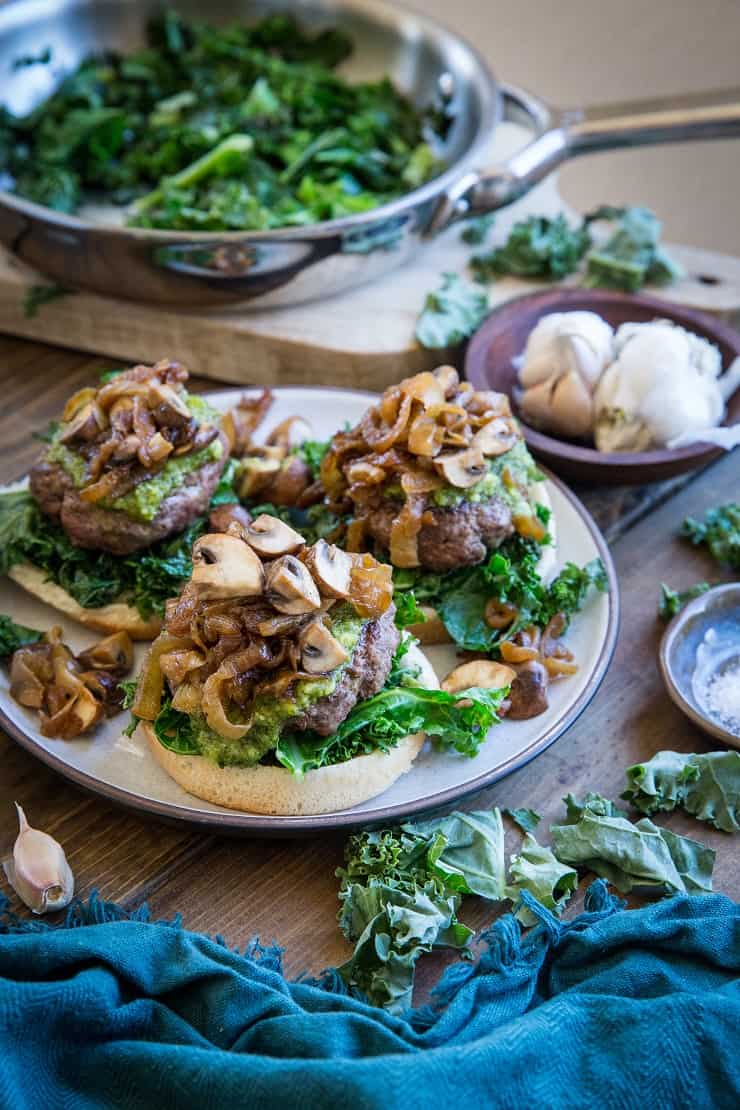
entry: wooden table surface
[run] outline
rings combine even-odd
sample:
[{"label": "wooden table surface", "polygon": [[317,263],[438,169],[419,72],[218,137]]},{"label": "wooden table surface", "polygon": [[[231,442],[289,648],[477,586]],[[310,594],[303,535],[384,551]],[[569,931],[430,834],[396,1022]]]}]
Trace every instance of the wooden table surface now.
[{"label": "wooden table surface", "polygon": [[[53,834],[65,847],[81,897],[94,890],[130,909],[147,899],[154,917],[169,917],[179,911],[187,928],[223,935],[230,944],[240,945],[254,935],[285,946],[285,967],[290,973],[315,972],[344,960],[349,950],[338,930],[335,869],[341,862],[344,836],[333,835],[286,840],[228,839],[142,819],[68,784],[0,732],[0,859],[16,834],[13,799],[22,802],[33,824]],[[738,497],[738,457],[735,453],[688,481],[645,490],[587,490],[582,495],[610,539],[621,588],[621,626],[615,657],[600,691],[575,725],[536,760],[493,787],[464,802],[465,808],[530,806],[544,815],[541,831],[562,813],[562,795],[596,790],[615,799],[624,787],[624,768],[661,750],[707,751],[714,745],[670,703],[657,670],[657,648],[662,628],[655,614],[660,581],[683,588],[702,578],[713,582],[729,577],[707,556],[674,536],[685,515],[701,515],[709,507]],[[76,388],[96,380],[102,360],[26,341],[0,338],[0,482],[16,477],[29,467],[39,448],[32,435],[60,412],[64,398]],[[672,814],[664,824],[716,848],[715,888],[737,899],[740,895],[740,862],[732,838],[680,814]],[[460,916],[476,929],[490,922],[497,912],[490,904],[469,898]],[[422,985],[437,973],[443,955],[427,957],[419,979]],[[507,852],[516,849],[520,835],[511,825],[507,830]]]}]

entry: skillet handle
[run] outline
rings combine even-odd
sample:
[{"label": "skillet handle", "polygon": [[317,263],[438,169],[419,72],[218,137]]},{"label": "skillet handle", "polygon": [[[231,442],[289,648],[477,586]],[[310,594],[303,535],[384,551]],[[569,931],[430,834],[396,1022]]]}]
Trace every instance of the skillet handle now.
[{"label": "skillet handle", "polygon": [[430,231],[435,233],[461,217],[494,211],[515,201],[566,160],[577,155],[619,148],[668,142],[738,137],[740,133],[740,88],[714,91],[580,109],[554,109],[522,89],[503,85],[503,119],[525,125],[535,133],[532,141],[491,172],[469,173],[445,195],[432,219]]}]

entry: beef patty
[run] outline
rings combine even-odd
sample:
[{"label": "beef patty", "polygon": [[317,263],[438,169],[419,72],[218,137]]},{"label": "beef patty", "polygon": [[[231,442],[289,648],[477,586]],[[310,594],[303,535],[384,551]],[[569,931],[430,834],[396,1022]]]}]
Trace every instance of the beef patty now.
[{"label": "beef patty", "polygon": [[[424,514],[424,524],[418,536],[419,565],[432,571],[441,572],[459,567],[479,564],[485,557],[487,551],[497,547],[514,532],[511,513],[505,503],[496,498],[480,502],[462,501],[454,507],[427,509]],[[367,520],[368,533],[384,548],[389,549],[391,528],[400,507],[391,503],[372,511]]]},{"label": "beef patty", "polygon": [[45,515],[60,523],[72,542],[78,547],[109,552],[116,555],[126,555],[183,531],[198,516],[205,513],[228,457],[227,445],[222,434],[223,453],[220,458],[209,462],[184,476],[183,484],[162,500],[155,518],[150,521],[137,521],[121,510],[107,509],[83,500],[69,475],[59,464],[41,461],[30,472],[30,490]]},{"label": "beef patty", "polygon": [[299,716],[290,719],[286,727],[291,731],[313,730],[323,736],[332,735],[345,719],[355,704],[376,694],[384,686],[391,668],[392,658],[400,639],[400,634],[394,623],[395,606],[391,605],[381,617],[368,622],[363,628],[353,654],[332,694],[320,699]]}]

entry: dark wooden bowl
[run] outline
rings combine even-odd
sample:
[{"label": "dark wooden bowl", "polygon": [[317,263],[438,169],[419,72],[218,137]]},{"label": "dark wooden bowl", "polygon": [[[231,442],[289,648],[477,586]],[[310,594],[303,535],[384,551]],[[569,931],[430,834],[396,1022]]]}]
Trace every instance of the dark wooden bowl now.
[{"label": "dark wooden bowl", "polygon": [[[516,411],[514,391],[518,379],[513,360],[523,352],[528,336],[541,317],[554,312],[588,310],[599,314],[615,328],[626,322],[647,322],[657,318],[668,319],[715,344],[720,350],[724,370],[740,353],[740,333],[708,315],[641,294],[630,295],[606,290],[571,289],[536,292],[508,302],[491,314],[471,339],[466,355],[465,368],[467,378],[477,388],[493,389],[508,394]],[[536,430],[521,421],[524,436],[533,454],[561,475],[587,482],[623,484],[659,481],[707,464],[725,453],[718,447],[700,443],[675,450],[659,449],[644,452],[603,453],[590,446],[552,437]],[[728,402],[725,424],[730,425],[740,422],[740,392],[738,388]]]}]

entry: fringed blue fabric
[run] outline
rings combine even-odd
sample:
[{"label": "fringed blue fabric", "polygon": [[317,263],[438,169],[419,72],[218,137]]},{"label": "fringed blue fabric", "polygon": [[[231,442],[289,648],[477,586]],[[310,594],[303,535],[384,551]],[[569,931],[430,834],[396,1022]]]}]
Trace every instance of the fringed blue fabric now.
[{"label": "fringed blue fabric", "polygon": [[176,1107],[181,1110],[229,1107],[350,1107],[354,1110],[411,1110],[462,1103],[475,1107],[614,1108],[713,1110],[740,1105],[740,912],[724,896],[677,897],[628,913],[600,880],[588,890],[583,914],[563,922],[525,893],[521,899],[539,923],[525,934],[512,914],[500,918],[481,937],[477,960],[452,964],[441,978],[428,1005],[398,1017],[374,1009],[348,989],[334,968],[313,980],[286,981],[279,947],[251,940],[242,952],[183,928],[181,920],[152,921],[145,905],[130,913],[95,896],[72,904],[62,924],[17,918],[0,896],[0,1108],[123,1108]]}]

